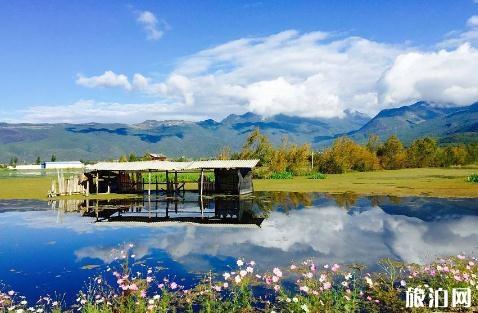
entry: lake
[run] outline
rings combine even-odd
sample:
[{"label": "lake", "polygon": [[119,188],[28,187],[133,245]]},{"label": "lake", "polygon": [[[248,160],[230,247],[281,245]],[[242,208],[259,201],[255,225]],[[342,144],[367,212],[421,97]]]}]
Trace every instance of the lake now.
[{"label": "lake", "polygon": [[157,197],[125,200],[103,201],[66,200],[50,202],[27,200],[0,200],[0,280],[6,288],[17,290],[33,301],[44,294],[65,293],[65,302],[73,302],[77,291],[85,287],[89,278],[104,272],[120,251],[131,244],[136,266],[149,266],[157,268],[166,276],[174,277],[186,285],[193,283],[210,270],[219,274],[233,266],[237,258],[256,261],[259,270],[269,270],[275,266],[287,266],[292,262],[313,259],[320,264],[331,263],[362,263],[374,270],[378,259],[388,257],[407,262],[425,263],[437,257],[463,253],[475,256],[478,243],[478,201],[474,199],[447,199],[416,197],[403,198],[391,197],[359,197],[352,194],[290,193],[255,193],[253,197],[244,199],[217,197],[199,199],[197,195],[187,193],[183,199],[172,201]]}]

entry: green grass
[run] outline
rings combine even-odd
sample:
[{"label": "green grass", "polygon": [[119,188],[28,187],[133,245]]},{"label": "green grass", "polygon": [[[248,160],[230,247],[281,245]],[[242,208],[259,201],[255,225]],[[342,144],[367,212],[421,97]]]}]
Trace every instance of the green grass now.
[{"label": "green grass", "polygon": [[[478,197],[478,189],[475,184],[467,183],[467,178],[476,172],[476,168],[424,168],[418,169],[385,170],[370,172],[354,172],[342,174],[329,174],[326,179],[311,179],[307,176],[295,177],[291,179],[254,179],[254,190],[259,191],[319,192],[338,193],[344,193],[348,192],[360,195],[420,196],[441,197],[452,197],[473,198]],[[50,188],[53,177],[46,177],[18,177],[0,178],[0,199],[47,199],[47,192]],[[109,194],[111,195],[100,195],[99,198],[121,198],[130,196],[126,195]],[[84,198],[84,196],[73,196],[79,198]]]}]

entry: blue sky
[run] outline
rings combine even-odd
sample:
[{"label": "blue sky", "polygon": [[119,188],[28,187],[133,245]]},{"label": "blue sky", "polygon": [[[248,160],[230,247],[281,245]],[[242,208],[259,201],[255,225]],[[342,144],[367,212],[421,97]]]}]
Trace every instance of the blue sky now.
[{"label": "blue sky", "polygon": [[[465,105],[478,100],[478,92],[473,89],[474,77],[468,83],[461,80],[477,66],[478,13],[478,4],[472,0],[426,1],[158,1],[1,1],[0,6],[0,37],[2,41],[0,52],[0,112],[6,121],[54,122],[59,121],[77,122],[94,121],[134,122],[151,118],[162,119],[171,118],[200,119],[208,117],[219,119],[230,113],[250,111],[265,115],[280,113],[315,117],[341,116],[346,109],[361,111],[372,115],[382,108],[396,106],[420,99],[456,105]],[[419,72],[413,72],[405,65],[415,61],[422,67]],[[418,77],[408,85],[403,85],[401,77]],[[448,80],[431,77],[440,69]],[[438,97],[436,88],[447,89]],[[140,75],[134,83],[134,74]]]}]

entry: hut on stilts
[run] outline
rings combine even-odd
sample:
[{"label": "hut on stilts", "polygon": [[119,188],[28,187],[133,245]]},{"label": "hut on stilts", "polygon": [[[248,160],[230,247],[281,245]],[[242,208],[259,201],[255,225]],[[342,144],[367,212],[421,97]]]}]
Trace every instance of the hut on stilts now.
[{"label": "hut on stilts", "polygon": [[[212,193],[216,194],[237,195],[253,193],[252,170],[257,164],[259,160],[217,160],[182,162],[162,161],[154,160],[152,161],[122,162],[102,162],[86,166],[87,188],[89,193],[121,193],[156,194],[163,193],[169,196],[177,196],[185,191],[185,184],[189,182],[179,180],[177,175],[187,173],[198,173],[197,191],[200,195]],[[158,179],[159,173],[163,179]]]}]

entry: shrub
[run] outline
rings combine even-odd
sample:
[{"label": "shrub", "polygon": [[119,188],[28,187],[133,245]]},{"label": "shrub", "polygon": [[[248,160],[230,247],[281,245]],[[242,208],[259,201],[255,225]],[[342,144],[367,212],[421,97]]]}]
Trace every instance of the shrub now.
[{"label": "shrub", "polygon": [[316,173],[312,173],[309,177],[309,179],[324,179],[328,176],[327,175],[319,172],[314,172]]},{"label": "shrub", "polygon": [[275,172],[270,175],[270,179],[291,179],[293,178],[293,174],[294,173],[285,171],[283,172]]},{"label": "shrub", "polygon": [[478,183],[478,173],[474,173],[467,177],[467,181],[470,182],[474,183]]}]

